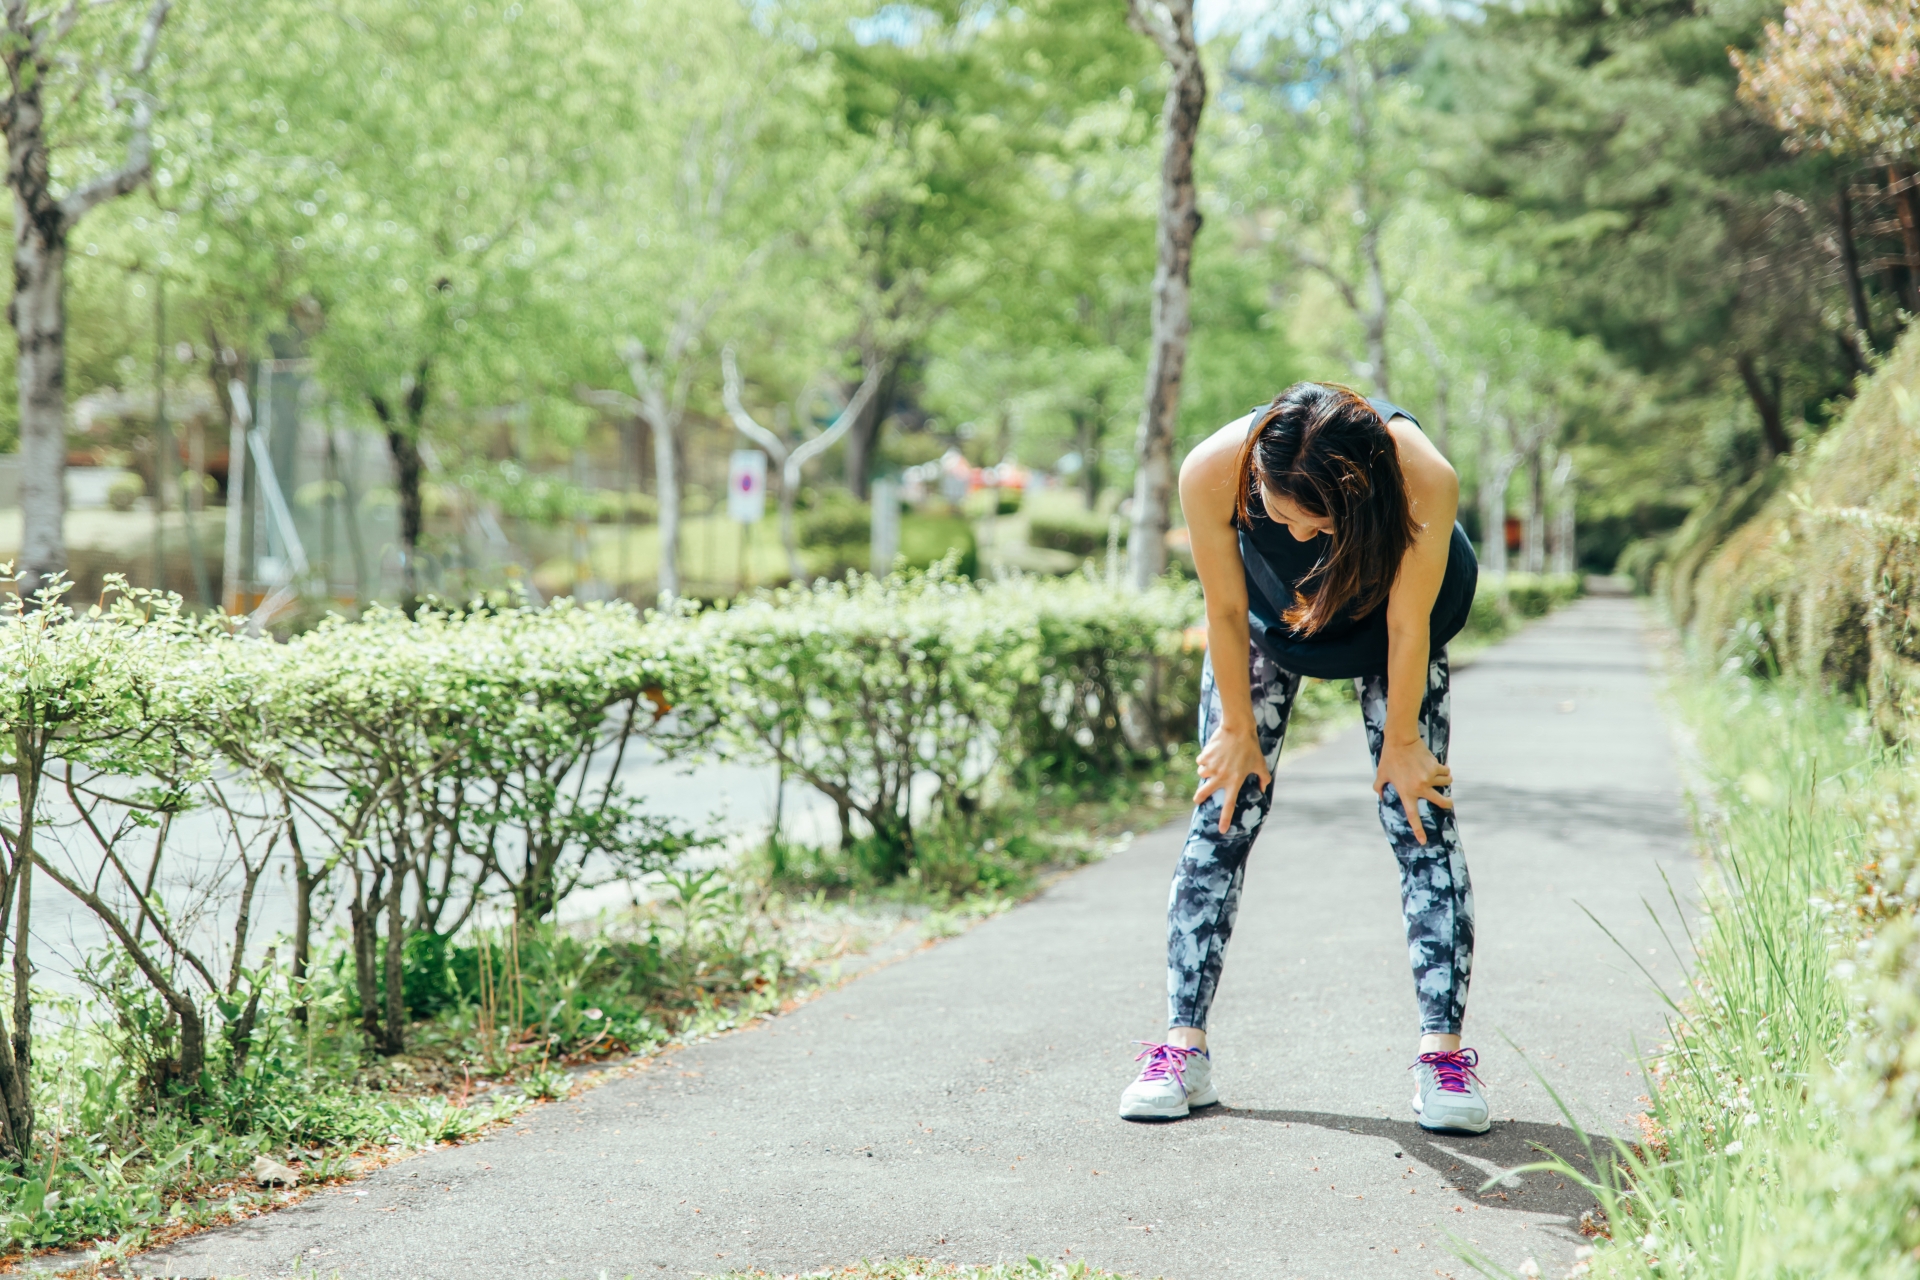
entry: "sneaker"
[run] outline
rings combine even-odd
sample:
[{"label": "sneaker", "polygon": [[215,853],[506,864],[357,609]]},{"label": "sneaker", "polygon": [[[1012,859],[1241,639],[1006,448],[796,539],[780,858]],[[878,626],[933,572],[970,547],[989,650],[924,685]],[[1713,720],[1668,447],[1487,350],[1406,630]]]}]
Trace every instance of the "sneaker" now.
[{"label": "sneaker", "polygon": [[1173,1119],[1186,1117],[1191,1109],[1218,1104],[1219,1097],[1212,1083],[1210,1059],[1206,1051],[1159,1043],[1140,1042],[1145,1047],[1135,1060],[1147,1062],[1139,1076],[1123,1093],[1119,1115],[1128,1120]]},{"label": "sneaker", "polygon": [[1469,1048],[1449,1053],[1430,1053],[1421,1055],[1410,1069],[1416,1072],[1416,1090],[1412,1104],[1421,1129],[1438,1132],[1486,1133],[1490,1127],[1489,1108],[1474,1070],[1478,1061],[1477,1052]]}]

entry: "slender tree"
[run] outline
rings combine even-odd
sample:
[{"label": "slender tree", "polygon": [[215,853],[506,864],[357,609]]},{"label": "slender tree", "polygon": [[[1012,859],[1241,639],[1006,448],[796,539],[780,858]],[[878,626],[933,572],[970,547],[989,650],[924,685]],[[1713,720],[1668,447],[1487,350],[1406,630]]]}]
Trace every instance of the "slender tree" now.
[{"label": "slender tree", "polygon": [[1129,23],[1156,43],[1168,65],[1169,77],[1162,120],[1164,144],[1145,400],[1136,441],[1137,467],[1130,539],[1130,575],[1135,588],[1146,589],[1165,568],[1173,477],[1173,452],[1191,321],[1191,272],[1194,244],[1202,222],[1194,176],[1194,153],[1208,86],[1194,30],[1192,0],[1129,0]]},{"label": "slender tree", "polygon": [[[0,107],[8,153],[6,182],[13,196],[14,292],[8,315],[17,336],[17,379],[21,437],[23,542],[18,570],[26,598],[66,568],[64,475],[66,454],[66,262],[69,238],[77,225],[93,208],[138,189],[151,175],[154,101],[147,84],[172,0],[155,0],[131,35],[132,49],[121,67],[74,52],[69,39],[88,10],[77,0],[39,11],[22,0],[4,0],[6,35],[0,58],[8,76]],[[123,124],[127,137],[124,163],[62,193],[55,189],[53,117],[64,84],[100,81],[103,113]],[[109,5],[108,20],[124,22],[118,6]]]},{"label": "slender tree", "polygon": [[788,561],[790,576],[797,581],[806,577],[799,554],[794,522],[795,504],[806,464],[839,441],[861,416],[879,384],[879,370],[870,370],[851,399],[827,428],[806,440],[791,444],[753,418],[741,397],[742,383],[731,344],[722,351],[725,406],[738,431],[768,451],[782,471],[779,514],[780,534]]}]

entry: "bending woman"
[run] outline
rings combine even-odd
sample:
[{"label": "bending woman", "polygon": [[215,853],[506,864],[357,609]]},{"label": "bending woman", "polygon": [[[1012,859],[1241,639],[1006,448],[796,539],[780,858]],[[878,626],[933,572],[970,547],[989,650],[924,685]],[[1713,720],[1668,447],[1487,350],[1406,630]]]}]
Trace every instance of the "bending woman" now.
[{"label": "bending woman", "polygon": [[1473,1073],[1478,1056],[1459,1042],[1473,950],[1472,896],[1450,797],[1447,643],[1466,622],[1478,574],[1472,547],[1456,523],[1458,476],[1409,414],[1332,384],[1299,383],[1259,410],[1223,428],[1187,455],[1179,489],[1206,604],[1208,655],[1203,672],[1196,809],[1169,896],[1169,1031],[1140,1055],[1146,1065],[1121,1098],[1124,1119],[1170,1119],[1217,1102],[1205,1030],[1237,909],[1250,847],[1272,813],[1272,775],[1302,676],[1355,679],[1374,762],[1379,816],[1400,869],[1404,921],[1421,1017],[1414,1109],[1422,1128],[1480,1133],[1489,1128],[1488,1105]]}]

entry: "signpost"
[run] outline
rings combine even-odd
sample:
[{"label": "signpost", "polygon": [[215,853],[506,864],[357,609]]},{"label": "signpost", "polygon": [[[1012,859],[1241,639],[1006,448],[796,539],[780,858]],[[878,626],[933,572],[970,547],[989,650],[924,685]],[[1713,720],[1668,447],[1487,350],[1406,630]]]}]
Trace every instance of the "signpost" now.
[{"label": "signpost", "polygon": [[747,584],[748,552],[752,527],[764,517],[766,502],[767,455],[759,450],[733,450],[730,456],[728,490],[728,510],[730,518],[741,525],[738,575],[740,590],[745,590]]}]

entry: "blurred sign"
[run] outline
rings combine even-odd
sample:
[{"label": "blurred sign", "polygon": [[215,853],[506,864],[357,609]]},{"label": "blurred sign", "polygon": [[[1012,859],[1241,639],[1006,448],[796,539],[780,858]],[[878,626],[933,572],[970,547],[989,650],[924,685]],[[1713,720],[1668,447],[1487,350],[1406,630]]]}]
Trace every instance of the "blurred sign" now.
[{"label": "blurred sign", "polygon": [[730,455],[728,509],[730,518],[741,523],[757,523],[764,516],[766,504],[767,456],[758,450],[735,450]]}]

